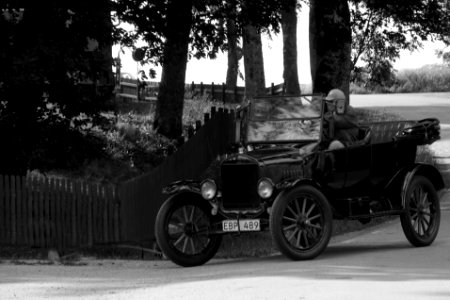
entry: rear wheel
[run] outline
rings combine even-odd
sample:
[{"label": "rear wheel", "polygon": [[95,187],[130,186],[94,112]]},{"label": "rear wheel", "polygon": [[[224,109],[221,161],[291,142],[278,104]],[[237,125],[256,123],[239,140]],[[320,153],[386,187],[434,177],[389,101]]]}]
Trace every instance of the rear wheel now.
[{"label": "rear wheel", "polygon": [[175,263],[181,266],[187,267],[200,265],[205,263],[211,259],[217,252],[223,236],[211,234],[212,216],[210,212],[211,208],[207,201],[194,194],[184,193],[168,199],[161,207],[156,218],[155,229],[156,238],[159,246],[164,254]]},{"label": "rear wheel", "polygon": [[270,219],[271,233],[275,244],[280,251],[286,256],[294,260],[305,260],[314,258],[324,251],[329,242],[332,231],[332,215],[330,206],[325,196],[318,190],[311,186],[300,186],[290,191],[283,197],[278,198],[273,204]]},{"label": "rear wheel", "polygon": [[438,233],[440,224],[440,205],[438,196],[434,187],[427,177],[420,176],[416,176],[411,182],[405,195],[405,213],[400,217],[403,230],[405,235],[410,243],[415,246],[428,246],[434,241]]}]

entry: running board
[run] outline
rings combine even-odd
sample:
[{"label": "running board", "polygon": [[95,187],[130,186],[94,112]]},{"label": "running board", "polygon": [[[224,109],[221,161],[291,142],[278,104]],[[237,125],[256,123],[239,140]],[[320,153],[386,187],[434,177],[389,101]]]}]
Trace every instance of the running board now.
[{"label": "running board", "polygon": [[404,210],[391,210],[387,211],[383,211],[371,213],[372,214],[355,215],[347,217],[347,219],[353,220],[364,219],[381,217],[388,216],[396,215],[400,215],[404,213],[406,211]]}]

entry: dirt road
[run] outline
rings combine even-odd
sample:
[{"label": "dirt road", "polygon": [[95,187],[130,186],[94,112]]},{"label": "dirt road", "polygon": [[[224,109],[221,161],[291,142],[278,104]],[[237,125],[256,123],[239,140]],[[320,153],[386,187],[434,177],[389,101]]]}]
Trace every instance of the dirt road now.
[{"label": "dirt road", "polygon": [[280,255],[258,259],[214,260],[203,266],[192,268],[182,268],[166,261],[82,260],[83,266],[43,265],[33,261],[15,262],[3,262],[0,266],[0,300],[19,299],[175,299],[378,299],[450,299],[450,193],[447,193],[443,205],[441,229],[437,239],[431,247],[415,248],[408,243],[401,230],[400,223],[396,220],[363,232],[348,234],[334,238],[325,252],[313,261],[293,262]]}]

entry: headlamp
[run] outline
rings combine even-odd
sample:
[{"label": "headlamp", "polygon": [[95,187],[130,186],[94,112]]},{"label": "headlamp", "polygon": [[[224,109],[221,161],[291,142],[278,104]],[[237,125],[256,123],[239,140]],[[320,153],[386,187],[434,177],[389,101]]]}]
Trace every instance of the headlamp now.
[{"label": "headlamp", "polygon": [[204,199],[209,200],[213,199],[216,195],[217,191],[217,187],[214,181],[209,179],[204,181],[203,181],[201,185],[201,194]]},{"label": "headlamp", "polygon": [[258,193],[261,198],[266,199],[271,197],[273,192],[273,184],[270,179],[266,178],[263,178],[259,180],[257,188]]}]

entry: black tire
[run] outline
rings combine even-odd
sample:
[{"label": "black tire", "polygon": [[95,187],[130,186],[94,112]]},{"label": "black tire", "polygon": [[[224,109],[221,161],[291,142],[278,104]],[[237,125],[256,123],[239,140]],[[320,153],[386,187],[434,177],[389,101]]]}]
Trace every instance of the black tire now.
[{"label": "black tire", "polygon": [[400,216],[401,223],[403,231],[406,237],[411,244],[418,247],[427,246],[431,244],[435,239],[438,233],[440,224],[440,207],[439,198],[433,185],[427,177],[420,176],[416,176],[411,181],[405,195],[405,213]]},{"label": "black tire", "polygon": [[211,208],[210,204],[199,196],[195,194],[187,193],[182,193],[168,199],[161,207],[157,215],[155,226],[155,233],[157,242],[163,253],[176,264],[185,267],[197,266],[205,263],[211,259],[217,252],[222,240],[222,236],[210,234],[213,218],[210,212]]},{"label": "black tire", "polygon": [[272,211],[270,217],[270,222],[271,234],[274,242],[279,251],[292,260],[303,260],[312,259],[316,257],[324,251],[328,244],[332,233],[332,214],[330,206],[325,196],[317,189],[311,186],[299,186],[286,193],[284,196],[277,198],[272,207]]}]

